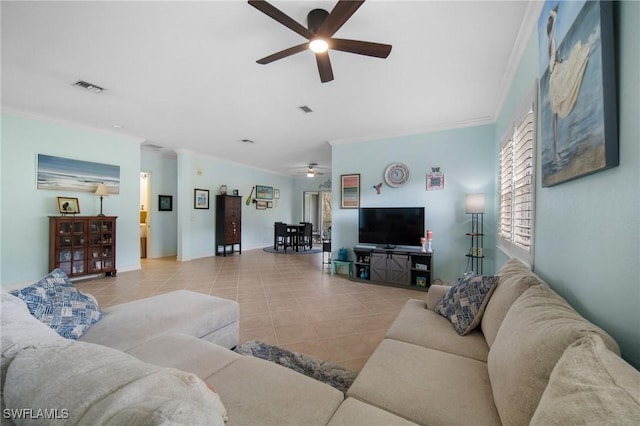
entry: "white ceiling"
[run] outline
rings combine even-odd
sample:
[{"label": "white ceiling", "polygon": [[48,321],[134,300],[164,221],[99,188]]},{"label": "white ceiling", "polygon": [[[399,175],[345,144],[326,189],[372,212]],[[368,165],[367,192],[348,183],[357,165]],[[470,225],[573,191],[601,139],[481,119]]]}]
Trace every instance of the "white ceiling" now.
[{"label": "white ceiling", "polygon": [[[170,150],[185,149],[288,175],[303,175],[307,163],[316,162],[321,167],[330,168],[331,154],[330,144],[352,142],[492,122],[503,101],[504,94],[537,17],[540,3],[524,1],[367,1],[337,33],[336,37],[387,43],[394,46],[387,60],[330,50],[335,81],[321,84],[313,54],[307,51],[267,65],[255,64],[258,59],[306,40],[242,1],[36,2],[1,1],[2,68],[2,108],[90,126],[135,137]],[[334,1],[272,1],[274,6],[306,26],[306,14],[313,8],[333,9]],[[89,93],[71,85],[80,79],[106,88],[101,94]],[[307,105],[314,113],[304,114],[297,107]],[[241,143],[242,138],[253,140],[253,144]]]}]

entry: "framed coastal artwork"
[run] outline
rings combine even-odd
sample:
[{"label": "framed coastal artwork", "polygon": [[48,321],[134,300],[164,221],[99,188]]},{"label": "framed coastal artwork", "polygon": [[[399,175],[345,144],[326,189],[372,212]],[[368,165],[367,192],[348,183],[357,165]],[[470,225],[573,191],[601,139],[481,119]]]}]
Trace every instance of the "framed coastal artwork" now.
[{"label": "framed coastal artwork", "polygon": [[542,187],[549,187],[619,165],[617,125],[615,69],[615,54],[612,1],[545,1],[538,23],[539,58],[540,68],[540,130]]},{"label": "framed coastal artwork", "polygon": [[42,154],[37,154],[37,189],[74,191],[95,192],[98,184],[103,183],[107,186],[109,194],[119,194],[120,178],[120,167],[116,165],[112,165],[53,156]]},{"label": "framed coastal artwork", "polygon": [[[274,196],[274,192],[273,187],[266,186],[260,185],[256,185],[256,199],[271,200],[273,200]],[[278,192],[278,197],[279,195],[279,190]]]}]

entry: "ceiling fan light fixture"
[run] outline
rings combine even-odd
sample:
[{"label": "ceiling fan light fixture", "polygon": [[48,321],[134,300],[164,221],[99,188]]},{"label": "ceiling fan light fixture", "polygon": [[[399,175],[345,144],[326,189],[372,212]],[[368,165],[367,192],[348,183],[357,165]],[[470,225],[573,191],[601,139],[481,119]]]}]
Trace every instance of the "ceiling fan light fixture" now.
[{"label": "ceiling fan light fixture", "polygon": [[315,173],[313,169],[309,169],[306,176],[309,178],[310,178],[314,177]]},{"label": "ceiling fan light fixture", "polygon": [[324,39],[320,38],[316,38],[312,40],[311,40],[309,44],[309,48],[315,53],[323,53],[327,51],[329,47],[327,42]]}]

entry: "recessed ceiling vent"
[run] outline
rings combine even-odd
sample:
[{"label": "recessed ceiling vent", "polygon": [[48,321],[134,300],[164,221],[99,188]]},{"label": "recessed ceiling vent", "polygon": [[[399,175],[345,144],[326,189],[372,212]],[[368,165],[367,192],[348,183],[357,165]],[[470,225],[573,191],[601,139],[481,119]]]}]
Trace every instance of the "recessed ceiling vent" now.
[{"label": "recessed ceiling vent", "polygon": [[75,86],[92,92],[97,94],[100,93],[106,89],[91,83],[86,82],[86,81],[79,80],[73,84]]},{"label": "recessed ceiling vent", "polygon": [[144,149],[152,151],[159,151],[164,147],[151,143],[147,142],[143,142],[141,146]]},{"label": "recessed ceiling vent", "polygon": [[313,110],[307,106],[305,105],[299,107],[300,110],[305,113],[309,113],[313,112]]},{"label": "recessed ceiling vent", "polygon": [[253,140],[247,139],[241,139],[240,142],[248,144],[254,144],[255,142]]}]

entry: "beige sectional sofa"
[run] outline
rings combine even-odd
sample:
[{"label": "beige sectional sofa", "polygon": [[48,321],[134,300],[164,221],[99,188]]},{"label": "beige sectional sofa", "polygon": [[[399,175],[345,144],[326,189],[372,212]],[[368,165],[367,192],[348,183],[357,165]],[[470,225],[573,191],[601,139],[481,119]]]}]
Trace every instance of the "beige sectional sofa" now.
[{"label": "beige sectional sofa", "polygon": [[[640,417],[640,374],[618,356],[618,344],[605,332],[582,318],[562,299],[518,261],[510,261],[500,270],[498,283],[485,308],[480,325],[467,336],[459,336],[448,319],[432,311],[437,301],[449,290],[444,286],[432,286],[426,300],[409,300],[345,396],[336,389],[278,365],[252,357],[241,356],[227,348],[237,343],[237,328],[233,331],[238,312],[235,302],[187,292],[172,293],[107,309],[104,316],[77,341],[66,340],[30,315],[22,300],[2,294],[2,361],[3,409],[28,408],[66,409],[67,423],[168,424],[209,424],[246,425],[321,425],[344,426],[364,425],[523,424],[568,424],[597,423],[634,424]],[[203,383],[216,390],[215,399]]]},{"label": "beige sectional sofa", "polygon": [[[467,335],[459,336],[449,320],[433,311],[435,305],[450,288],[443,286],[432,286],[427,295],[427,301],[409,300],[388,331],[385,338],[370,358],[347,393],[351,397],[424,425],[446,425],[606,424],[637,424],[640,419],[640,373],[620,358],[618,345],[607,333],[584,319],[556,293],[518,260],[510,260],[499,270],[497,285],[486,305],[479,327]],[[580,369],[567,368],[583,357]]]}]

